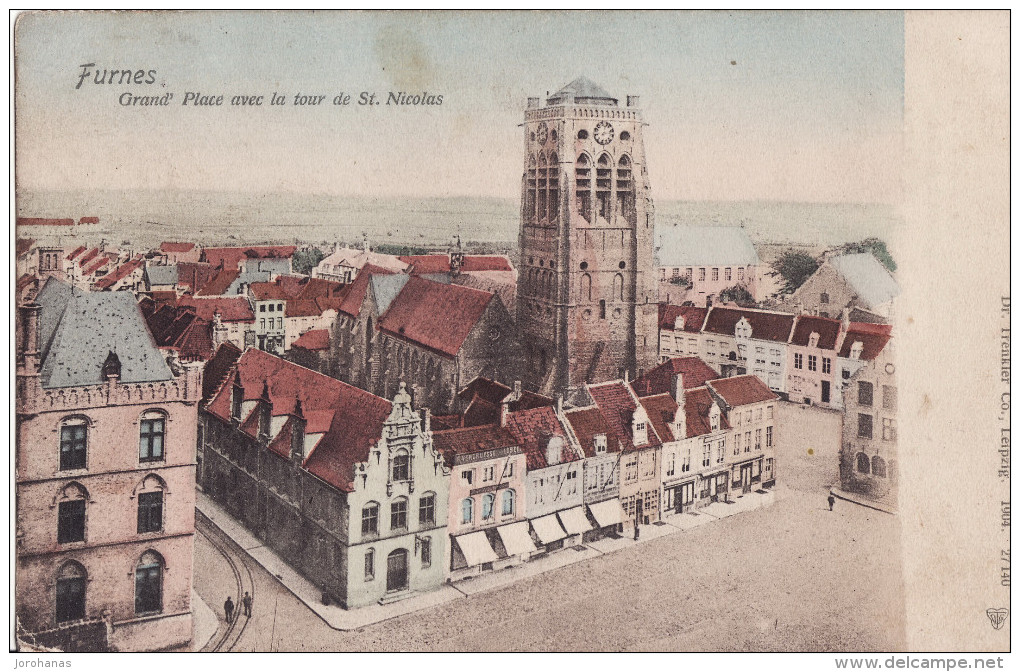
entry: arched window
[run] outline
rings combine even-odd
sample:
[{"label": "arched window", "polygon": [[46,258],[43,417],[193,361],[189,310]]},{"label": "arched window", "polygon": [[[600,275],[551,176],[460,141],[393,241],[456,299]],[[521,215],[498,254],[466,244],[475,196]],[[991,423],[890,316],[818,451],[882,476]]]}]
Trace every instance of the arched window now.
[{"label": "arched window", "polygon": [[887,476],[886,464],[884,459],[879,456],[875,456],[871,462],[871,473],[876,476],[883,478]]},{"label": "arched window", "polygon": [[369,502],[362,508],[362,521],[361,528],[363,536],[374,535],[378,535],[378,529],[379,507],[378,503],[373,502]]},{"label": "arched window", "polygon": [[398,449],[392,460],[392,470],[391,481],[406,481],[410,480],[410,457],[408,453],[405,449]]},{"label": "arched window", "polygon": [[599,304],[599,315],[600,319],[606,319],[606,303],[605,299],[600,299]]},{"label": "arched window", "polygon": [[581,277],[579,285],[580,294],[579,297],[579,301],[584,301],[591,302],[591,288],[592,280],[590,274],[585,273]]},{"label": "arched window", "polygon": [[547,159],[543,151],[539,155],[539,160],[537,188],[538,197],[537,208],[537,217],[540,220],[546,217],[548,204],[547,199],[548,177],[549,171]]},{"label": "arched window", "polygon": [[618,273],[614,275],[613,284],[613,292],[612,296],[615,301],[623,301],[624,281],[622,274]]},{"label": "arched window", "polygon": [[56,603],[55,608],[57,624],[85,618],[85,610],[87,579],[86,569],[80,563],[73,561],[68,561],[61,566],[56,576]]},{"label": "arched window", "polygon": [[509,489],[504,491],[502,498],[502,515],[507,516],[514,515],[515,511],[515,490]]},{"label": "arched window", "polygon": [[558,213],[559,193],[559,161],[558,156],[555,152],[550,155],[549,162],[550,166],[548,170],[548,219],[551,221],[556,219]]},{"label": "arched window", "polygon": [[61,544],[85,541],[86,523],[86,509],[88,494],[84,487],[76,483],[71,483],[64,487],[59,496],[57,541]]},{"label": "arched window", "polygon": [[862,452],[857,454],[856,463],[857,471],[864,474],[868,474],[870,471],[870,462],[868,456]]},{"label": "arched window", "polygon": [[135,568],[135,614],[158,613],[162,611],[162,589],[163,559],[157,552],[149,550],[142,554]]},{"label": "arched window", "polygon": [[473,498],[467,498],[462,501],[461,510],[462,508],[462,523],[471,523],[473,520],[473,512],[474,502]]},{"label": "arched window", "polygon": [[585,220],[590,222],[592,218],[591,207],[591,189],[592,185],[591,180],[591,162],[589,158],[586,154],[580,154],[576,162],[575,169],[576,203],[576,208],[579,213]]},{"label": "arched window", "polygon": [[482,496],[482,520],[488,520],[493,518],[495,497],[492,493],[488,493]]},{"label": "arched window", "polygon": [[158,461],[164,460],[164,451],[166,424],[166,415],[160,411],[146,411],[142,416],[140,422],[139,455],[139,461],[143,462]]},{"label": "arched window", "polygon": [[612,163],[608,155],[604,153],[597,159],[596,176],[596,193],[598,216],[604,219],[609,219],[611,215],[610,200],[611,202],[612,174]]},{"label": "arched window", "polygon": [[88,420],[83,417],[73,417],[62,421],[60,429],[60,470],[85,469],[87,464],[87,448]]},{"label": "arched window", "polygon": [[165,484],[160,477],[154,474],[150,474],[144,478],[137,491],[137,530],[139,534],[146,533],[163,531],[163,520]]},{"label": "arched window", "polygon": [[619,160],[617,171],[617,201],[620,213],[625,218],[631,219],[635,211],[634,207],[635,199],[633,187],[631,159],[626,155],[622,155]]}]

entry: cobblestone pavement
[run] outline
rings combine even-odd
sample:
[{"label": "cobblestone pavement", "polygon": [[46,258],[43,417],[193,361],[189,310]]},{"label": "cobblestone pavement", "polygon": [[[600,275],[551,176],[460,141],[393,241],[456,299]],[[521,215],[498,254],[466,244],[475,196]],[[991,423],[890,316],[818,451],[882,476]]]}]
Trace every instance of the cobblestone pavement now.
[{"label": "cobblestone pavement", "polygon": [[[895,650],[904,649],[904,617],[898,520],[893,516],[841,501],[831,513],[826,502],[827,490],[836,480],[840,414],[784,404],[778,415],[789,427],[777,431],[780,496],[773,506],[729,517],[615,553],[594,558],[521,581],[513,585],[348,632],[333,631],[265,571],[233,548],[234,562],[250,569],[255,605],[252,621],[228,634],[225,646],[239,651],[474,651]],[[225,596],[238,588],[236,574],[210,539],[200,534],[196,543],[196,590],[221,615]],[[230,546],[229,540],[213,540],[221,546]]]}]

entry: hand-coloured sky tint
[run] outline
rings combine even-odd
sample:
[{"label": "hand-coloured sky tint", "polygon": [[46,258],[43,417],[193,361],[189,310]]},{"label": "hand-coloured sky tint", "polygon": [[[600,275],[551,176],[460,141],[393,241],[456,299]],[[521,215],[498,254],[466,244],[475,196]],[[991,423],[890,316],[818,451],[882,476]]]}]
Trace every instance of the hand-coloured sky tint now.
[{"label": "hand-coloured sky tint", "polygon": [[[897,202],[900,192],[904,71],[902,14],[869,12],[519,13],[404,13],[214,13],[38,14],[21,16],[16,31],[18,179],[24,189],[217,189],[261,192],[288,191],[375,195],[460,195],[517,197],[523,163],[520,125],[527,96],[545,95],[583,73],[617,96],[639,95],[645,112],[647,160],[656,199],[844,201]],[[178,104],[186,91],[227,96],[286,93],[289,103],[282,107],[193,109]],[[96,68],[157,70],[155,85],[76,85],[82,63],[96,63]],[[356,106],[360,91],[443,94],[440,107]],[[172,91],[176,97],[168,108],[123,108],[116,101],[127,90],[142,95]],[[326,94],[320,107],[293,107],[294,94]],[[342,92],[353,94],[350,107],[334,107],[330,99]]]}]

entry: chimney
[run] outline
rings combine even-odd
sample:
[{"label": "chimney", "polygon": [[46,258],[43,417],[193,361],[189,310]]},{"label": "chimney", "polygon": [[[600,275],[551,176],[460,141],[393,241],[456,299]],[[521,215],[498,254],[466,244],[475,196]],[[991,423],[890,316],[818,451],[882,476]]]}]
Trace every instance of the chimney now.
[{"label": "chimney", "polygon": [[640,97],[635,95],[627,95],[626,98],[626,107],[638,107],[640,103]]},{"label": "chimney", "polygon": [[506,427],[509,413],[509,403],[505,398],[500,405],[500,416],[499,421],[500,427]]},{"label": "chimney", "polygon": [[684,386],[684,378],[682,373],[678,372],[673,375],[671,382],[671,395],[678,405],[683,406],[685,397]]},{"label": "chimney", "polygon": [[38,373],[40,364],[39,343],[39,317],[41,310],[41,305],[33,301],[33,302],[21,306],[21,353],[26,373]]}]

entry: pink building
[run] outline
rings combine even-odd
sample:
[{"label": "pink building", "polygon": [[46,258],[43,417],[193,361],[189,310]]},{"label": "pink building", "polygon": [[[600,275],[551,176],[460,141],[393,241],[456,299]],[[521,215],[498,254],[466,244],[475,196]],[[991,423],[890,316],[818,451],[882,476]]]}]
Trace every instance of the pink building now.
[{"label": "pink building", "polygon": [[195,501],[195,453],[198,403],[202,392],[201,367],[166,361],[153,343],[133,296],[125,292],[83,293],[50,278],[34,302],[22,307],[17,343],[16,556],[15,608],[18,620],[36,644],[67,650],[163,650],[187,645],[192,638],[192,569]]},{"label": "pink building", "polygon": [[837,358],[836,348],[839,341],[841,322],[835,319],[805,315],[798,315],[790,340],[788,349],[786,390],[791,401],[799,403],[831,405],[834,395],[834,386],[838,384],[835,362]]},{"label": "pink building", "polygon": [[182,262],[198,262],[201,256],[202,249],[193,242],[181,242],[163,241],[159,247],[159,251],[166,256],[169,264],[175,265]]},{"label": "pink building", "polygon": [[656,260],[660,302],[679,304],[689,301],[696,306],[704,306],[719,302],[719,293],[726,289],[741,287],[747,291],[755,301],[759,301],[760,270],[761,263],[753,244],[743,227],[677,225],[659,230]]}]

